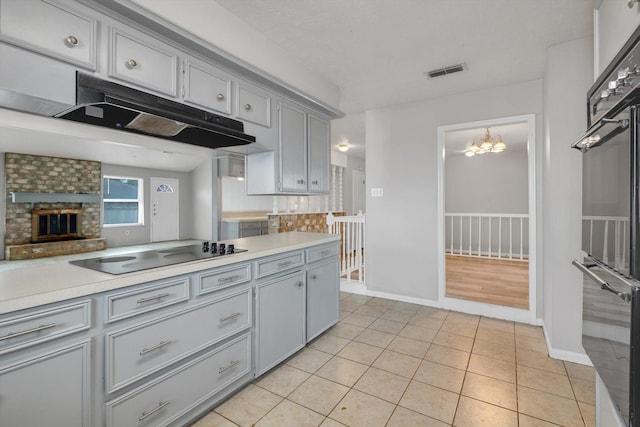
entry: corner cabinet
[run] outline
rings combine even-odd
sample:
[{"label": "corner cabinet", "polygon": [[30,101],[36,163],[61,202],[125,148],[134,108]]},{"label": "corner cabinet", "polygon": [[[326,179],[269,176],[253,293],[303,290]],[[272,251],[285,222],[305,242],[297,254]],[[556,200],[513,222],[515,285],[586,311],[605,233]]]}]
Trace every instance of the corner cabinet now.
[{"label": "corner cabinet", "polygon": [[280,100],[277,107],[278,113],[278,147],[273,151],[246,155],[246,169],[247,193],[252,195],[259,194],[298,194],[329,193],[330,143],[330,127],[328,119],[308,111],[301,106],[284,100]]}]

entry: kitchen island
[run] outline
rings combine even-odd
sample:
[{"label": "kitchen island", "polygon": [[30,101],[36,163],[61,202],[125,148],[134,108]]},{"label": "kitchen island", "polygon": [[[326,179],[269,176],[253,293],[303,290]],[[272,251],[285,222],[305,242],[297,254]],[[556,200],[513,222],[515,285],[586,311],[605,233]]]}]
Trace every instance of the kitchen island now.
[{"label": "kitchen island", "polygon": [[[23,267],[0,264],[0,411],[9,425],[108,425],[182,425],[197,418],[227,396],[303,348],[306,343],[337,322],[339,316],[338,235],[293,232],[225,241],[248,251],[119,275],[108,274],[73,265],[68,262],[25,263]],[[33,412],[34,405],[45,409]]]}]

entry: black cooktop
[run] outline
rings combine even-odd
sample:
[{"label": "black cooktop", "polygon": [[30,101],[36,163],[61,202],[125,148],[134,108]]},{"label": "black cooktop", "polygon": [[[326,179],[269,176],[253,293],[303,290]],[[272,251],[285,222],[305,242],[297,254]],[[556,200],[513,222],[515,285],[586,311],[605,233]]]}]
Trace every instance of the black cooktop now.
[{"label": "black cooktop", "polygon": [[236,253],[246,252],[246,249],[238,249],[231,245],[220,244],[204,242],[203,244],[189,245],[157,250],[150,250],[110,256],[98,257],[86,259],[69,261],[72,264],[98,271],[116,275],[192,261],[232,255]]}]

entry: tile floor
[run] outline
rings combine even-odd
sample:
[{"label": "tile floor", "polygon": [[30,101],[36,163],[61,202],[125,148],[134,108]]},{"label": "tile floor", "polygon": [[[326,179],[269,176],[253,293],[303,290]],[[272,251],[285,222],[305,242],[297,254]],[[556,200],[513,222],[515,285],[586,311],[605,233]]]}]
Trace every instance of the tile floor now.
[{"label": "tile floor", "polygon": [[231,426],[330,426],[397,427],[421,426],[498,427],[595,426],[594,368],[552,359],[548,356],[541,328],[532,326],[359,295],[341,293],[341,321],[287,361],[254,382],[195,423],[192,427]]}]

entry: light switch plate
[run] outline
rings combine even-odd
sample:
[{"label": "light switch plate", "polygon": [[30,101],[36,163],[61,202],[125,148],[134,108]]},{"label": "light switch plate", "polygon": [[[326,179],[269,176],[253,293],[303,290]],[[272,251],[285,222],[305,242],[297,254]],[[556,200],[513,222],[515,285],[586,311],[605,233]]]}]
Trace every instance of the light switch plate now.
[{"label": "light switch plate", "polygon": [[374,197],[383,197],[383,188],[371,188],[371,196]]}]

